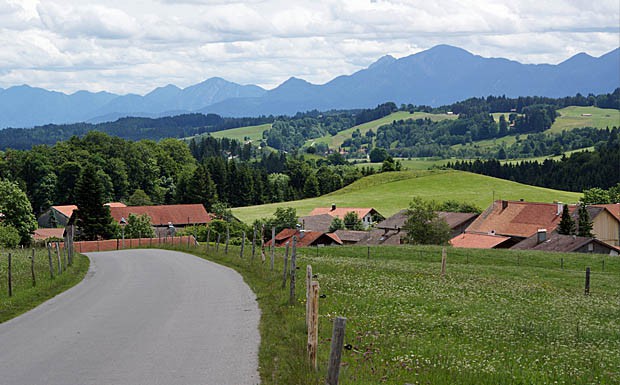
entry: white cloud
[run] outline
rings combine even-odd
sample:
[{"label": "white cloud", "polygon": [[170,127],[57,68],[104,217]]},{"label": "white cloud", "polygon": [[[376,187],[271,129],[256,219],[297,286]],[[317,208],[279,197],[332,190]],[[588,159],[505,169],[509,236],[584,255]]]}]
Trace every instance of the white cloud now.
[{"label": "white cloud", "polygon": [[66,91],[82,89],[145,93],[158,86],[171,83],[186,87],[212,76],[220,76],[232,81],[272,87],[292,76],[300,77],[315,83],[323,83],[341,74],[348,74],[365,67],[386,53],[400,58],[440,44],[456,45],[483,56],[505,57],[527,63],[558,63],[583,50],[596,57],[618,47],[620,4],[615,0],[590,1],[482,0],[465,4],[460,0],[425,1],[411,0],[316,0],[312,2],[277,0],[232,1],[216,0],[94,0],[87,2],[72,0],[0,0],[0,88],[23,83]]}]

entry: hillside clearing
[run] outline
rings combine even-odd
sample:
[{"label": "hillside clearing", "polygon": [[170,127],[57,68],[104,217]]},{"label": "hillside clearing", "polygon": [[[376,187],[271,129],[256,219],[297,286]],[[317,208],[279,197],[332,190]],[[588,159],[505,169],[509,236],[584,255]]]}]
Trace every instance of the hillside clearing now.
[{"label": "hillside clearing", "polygon": [[299,216],[307,215],[314,207],[324,207],[334,204],[343,207],[373,207],[385,216],[389,216],[406,207],[413,196],[440,201],[453,200],[472,203],[484,209],[495,199],[508,199],[513,200],[524,199],[529,201],[550,202],[557,200],[565,202],[577,202],[581,194],[536,187],[491,177],[459,171],[445,170],[433,170],[429,171],[409,171],[382,173],[363,178],[342,189],[320,197],[295,201],[245,207],[233,208],[234,215],[248,224],[257,219],[271,216],[277,207],[295,207]]},{"label": "hillside clearing", "polygon": [[227,130],[219,131],[210,134],[215,138],[221,138],[225,137],[230,139],[234,139],[243,142],[247,140],[258,141],[262,139],[263,132],[271,128],[271,124],[264,124],[262,125],[241,127]]}]

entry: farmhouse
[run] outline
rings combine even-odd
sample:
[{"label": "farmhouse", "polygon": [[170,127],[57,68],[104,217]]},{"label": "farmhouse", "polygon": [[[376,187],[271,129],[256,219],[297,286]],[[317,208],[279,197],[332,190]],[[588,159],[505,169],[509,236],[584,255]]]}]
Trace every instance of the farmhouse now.
[{"label": "farmhouse", "polygon": [[151,218],[151,224],[155,229],[157,236],[165,236],[169,231],[171,225],[175,228],[181,228],[186,226],[203,225],[209,223],[213,219],[212,215],[207,212],[202,204],[180,204],[176,205],[142,206],[111,207],[110,211],[111,215],[117,223],[121,223],[124,217],[126,221],[130,214],[139,216],[145,214]]},{"label": "farmhouse", "polygon": [[[292,244],[293,237],[297,237],[297,241],[296,246],[301,247],[316,246],[323,245],[327,246],[334,245],[342,245],[342,241],[333,233],[326,233],[322,232],[297,229],[285,229],[276,235],[275,240],[275,247],[281,247],[290,242]],[[272,242],[270,239],[269,241],[265,243],[265,246],[270,247]]]},{"label": "farmhouse", "polygon": [[463,233],[454,237],[450,240],[450,244],[454,247],[463,248],[495,249],[502,248],[509,248],[515,244],[515,241],[509,237],[489,234],[469,233]]},{"label": "farmhouse", "polygon": [[[78,210],[76,205],[55,205],[57,206],[52,206],[47,210],[40,215],[38,219],[38,228],[48,228],[65,227],[69,221],[69,219],[73,213],[74,210]],[[104,204],[110,207],[126,207],[126,205],[120,202],[111,202]]]},{"label": "farmhouse", "polygon": [[331,208],[317,208],[313,209],[309,215],[312,216],[326,214],[330,215],[332,218],[337,217],[343,219],[348,212],[352,212],[356,213],[361,220],[365,229],[369,227],[378,220],[383,219],[383,216],[377,211],[373,208],[346,208],[348,207],[340,208],[335,205],[337,204],[332,204]]},{"label": "farmhouse", "polygon": [[595,238],[566,235],[562,235],[555,232],[548,235],[545,229],[541,229],[534,235],[518,243],[510,248],[517,250],[534,250],[550,252],[567,252],[590,253],[604,254],[616,256],[620,254],[620,248],[610,245]]}]

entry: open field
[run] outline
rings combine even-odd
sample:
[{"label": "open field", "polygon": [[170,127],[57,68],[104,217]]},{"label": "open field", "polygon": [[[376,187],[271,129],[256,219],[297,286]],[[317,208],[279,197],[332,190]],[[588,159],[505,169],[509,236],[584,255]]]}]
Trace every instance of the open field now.
[{"label": "open field", "polygon": [[[1,250],[0,255],[0,323],[5,321],[29,310],[80,282],[85,275],[89,267],[89,258],[76,253],[73,265],[65,270],[61,275],[57,275],[58,262],[55,254],[51,255],[54,268],[54,279],[50,278],[48,254],[46,249],[37,249],[35,256],[35,267],[36,287],[32,286],[31,269],[31,249]],[[13,297],[8,296],[8,252],[12,253],[13,289]]]},{"label": "open field", "polygon": [[299,216],[307,215],[314,207],[326,207],[334,203],[342,207],[373,207],[385,216],[389,216],[406,207],[413,196],[419,196],[425,199],[433,199],[439,201],[454,200],[472,203],[484,209],[492,202],[493,198],[515,200],[522,198],[529,201],[551,202],[555,200],[566,202],[577,202],[581,194],[537,187],[466,172],[447,170],[432,170],[430,171],[409,171],[382,173],[363,178],[342,189],[317,198],[247,207],[233,208],[233,214],[244,222],[249,223],[256,219],[271,216],[277,207],[295,207]]},{"label": "open field", "polygon": [[[245,259],[240,259],[237,246],[227,255],[211,251],[205,256],[204,248],[192,250],[198,255],[234,268],[242,274],[257,296],[262,313],[261,326],[260,370],[263,384],[298,385],[325,384],[333,317],[347,317],[345,344],[350,344],[352,349],[343,351],[340,385],[359,384],[608,384],[620,382],[620,332],[618,328],[620,280],[620,258],[585,254],[564,254],[499,250],[473,250],[448,248],[447,274],[443,280],[440,276],[441,247],[380,246],[371,248],[351,246],[298,249],[296,306],[287,305],[288,289],[281,289],[283,249],[276,250],[275,272],[269,272],[269,262],[252,261],[246,247]],[[306,362],[305,293],[304,271],[307,264],[311,265],[320,285],[319,318],[318,372],[313,371]],[[584,270],[587,265],[592,268],[591,295],[584,295]]]},{"label": "open field", "polygon": [[[586,107],[571,106],[558,110],[559,114],[551,128],[544,132],[551,133],[557,133],[575,128],[586,127],[592,127],[602,129],[615,127],[620,127],[620,111],[613,109],[603,109],[596,107]],[[591,116],[582,116],[582,114],[591,114]]]},{"label": "open field", "polygon": [[221,131],[211,133],[211,137],[220,138],[226,137],[231,139],[235,139],[244,142],[248,138],[249,140],[256,141],[261,140],[263,132],[271,128],[271,124],[262,124],[264,125],[242,127]]}]

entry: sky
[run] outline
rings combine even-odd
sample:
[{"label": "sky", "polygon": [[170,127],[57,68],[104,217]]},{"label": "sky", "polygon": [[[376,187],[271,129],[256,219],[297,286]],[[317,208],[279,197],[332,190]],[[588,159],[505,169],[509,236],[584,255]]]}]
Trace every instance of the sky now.
[{"label": "sky", "polygon": [[559,1],[555,0],[367,0],[315,0],[311,1],[261,0],[238,1],[212,0],[0,0],[0,89],[23,84],[69,93],[81,90],[144,94],[157,87],[173,84],[183,88],[215,76],[243,84],[256,84],[270,90],[293,75],[319,85],[343,74],[350,74],[366,67],[387,53],[398,58],[421,52],[438,44],[450,44],[484,57],[503,57],[525,63],[558,63],[581,51],[597,57],[620,46],[620,2],[616,0]]}]

